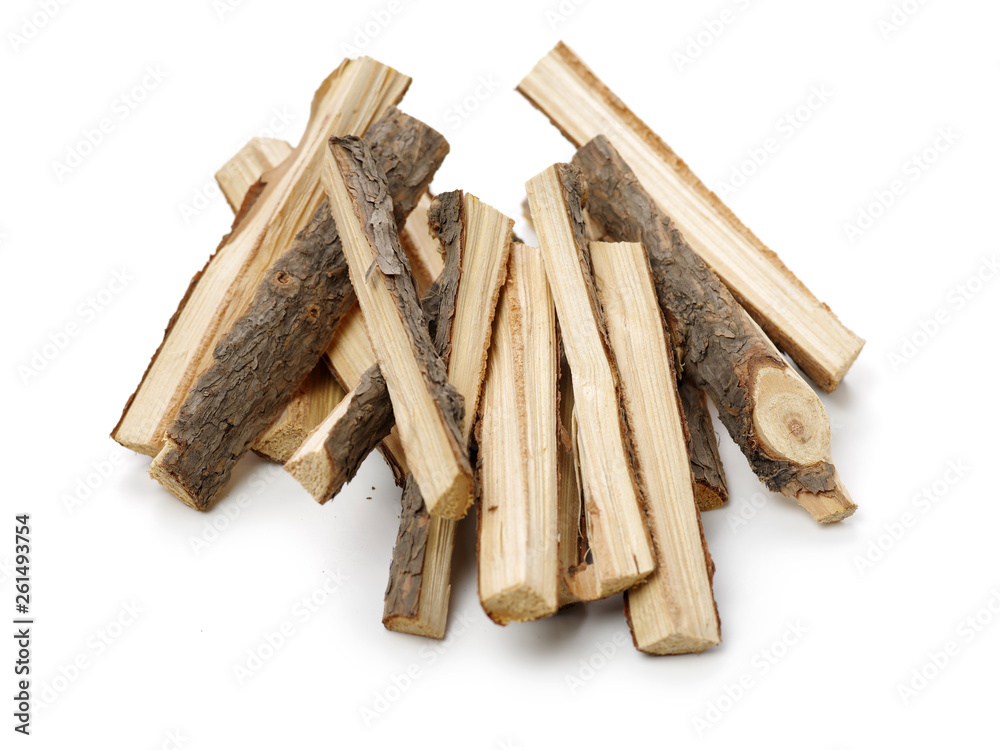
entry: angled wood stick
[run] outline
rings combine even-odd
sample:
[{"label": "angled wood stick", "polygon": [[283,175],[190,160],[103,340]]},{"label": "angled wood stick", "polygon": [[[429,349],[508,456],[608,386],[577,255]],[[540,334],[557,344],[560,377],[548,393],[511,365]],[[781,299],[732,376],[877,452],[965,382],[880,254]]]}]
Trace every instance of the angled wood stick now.
[{"label": "angled wood stick", "polygon": [[164,446],[165,434],[196,379],[209,366],[216,346],[243,314],[271,265],[292,245],[296,234],[307,225],[323,199],[319,175],[327,139],[332,135],[360,134],[402,97],[410,79],[369,58],[346,61],[322,84],[314,99],[309,123],[299,144],[289,158],[263,176],[258,197],[237,216],[230,234],[225,237],[206,266],[192,281],[135,393],[131,396],[111,436],[123,446],[155,457]]},{"label": "angled wood stick", "polygon": [[720,643],[718,616],[711,585],[712,566],[695,501],[683,421],[664,319],[657,302],[646,255],[641,243],[592,243],[590,247],[595,281],[621,377],[624,403],[634,437],[636,472],[643,491],[656,554],[657,567],[650,577],[626,593],[626,612],[637,648],[648,653],[667,654],[700,652]]},{"label": "angled wood stick", "polygon": [[250,188],[259,181],[263,174],[281,164],[293,151],[291,145],[281,139],[255,137],[250,140],[231,158],[223,166],[215,175],[216,182],[234,213],[238,213]]},{"label": "angled wood stick", "polygon": [[694,483],[695,498],[701,512],[721,507],[729,499],[724,468],[718,450],[716,437],[704,392],[694,384],[690,376],[683,376],[678,383],[678,390],[687,428],[687,443]]},{"label": "angled wood stick", "polygon": [[512,246],[509,273],[497,313],[484,391],[479,441],[480,506],[478,543],[479,597],[485,611],[495,622],[528,621],[554,614],[558,607],[559,570],[557,501],[558,495],[558,350],[555,325],[555,312],[539,250],[518,244]]},{"label": "angled wood stick", "polygon": [[561,336],[573,378],[581,483],[588,520],[588,533],[601,597],[621,591],[646,578],[655,566],[652,547],[643,515],[641,497],[629,462],[630,438],[621,408],[617,367],[594,288],[580,202],[585,189],[579,169],[567,164],[555,164],[527,182],[527,194],[559,320]]},{"label": "angled wood stick", "polygon": [[832,393],[855,360],[864,343],[800,282],[788,268],[693,174],[684,162],[644,123],[625,106],[567,46],[560,42],[520,83],[517,90],[545,114],[562,133],[578,147],[604,133],[634,169],[639,180],[662,211],[668,212],[691,246],[723,280],[743,307],[758,321],[767,333],[806,373],[821,389]]},{"label": "angled wood stick", "polygon": [[770,489],[795,498],[821,523],[836,522],[852,514],[856,508],[830,462],[830,426],[820,399],[783,359],[779,352],[700,257],[693,252],[680,232],[641,185],[636,176],[606,138],[599,136],[577,151],[572,162],[586,174],[588,190],[588,215],[608,240],[642,242],[648,253],[660,305],[672,328],[675,344],[681,348],[683,372],[712,398],[729,433],[743,451],[756,474]]},{"label": "angled wood stick", "polygon": [[[354,299],[342,242],[327,205],[323,202],[308,227],[296,239],[294,247],[273,265],[246,313],[217,347],[212,364],[193,387],[168,433],[167,444],[151,465],[150,474],[187,504],[205,510],[228,479],[232,469],[252,444],[277,420],[285,406],[329,346],[337,324]],[[391,167],[393,192],[400,197],[398,209],[403,211],[415,204],[447,152],[447,144],[436,131],[393,108],[368,132],[379,159]]]},{"label": "angled wood stick", "polygon": [[431,514],[454,518],[463,517],[472,503],[473,485],[466,447],[461,444],[459,423],[463,412],[462,398],[447,381],[446,368],[436,353],[426,328],[407,260],[400,247],[385,176],[364,142],[355,137],[331,139],[323,179],[332,214],[340,231],[351,278],[378,363],[385,377],[406,458]]},{"label": "angled wood stick", "polygon": [[[343,397],[344,393],[333,377],[326,365],[321,363],[313,371],[291,399],[279,418],[251,447],[259,456],[284,463],[305,438],[329,413]],[[268,138],[253,138],[230,159],[214,176],[227,201],[234,211],[238,211],[252,188],[258,183],[263,173],[275,167],[292,152],[292,147],[284,141]]]}]

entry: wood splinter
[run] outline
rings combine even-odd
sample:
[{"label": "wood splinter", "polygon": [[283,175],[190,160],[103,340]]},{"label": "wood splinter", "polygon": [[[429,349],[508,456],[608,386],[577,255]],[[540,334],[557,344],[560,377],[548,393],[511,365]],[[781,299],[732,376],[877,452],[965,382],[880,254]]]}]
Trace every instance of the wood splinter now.
[{"label": "wood splinter", "polygon": [[458,519],[465,515],[473,499],[472,474],[459,426],[464,409],[461,395],[448,383],[446,369],[434,348],[425,325],[407,259],[401,250],[385,175],[362,140],[354,137],[331,139],[323,179],[332,214],[340,231],[351,279],[376,357],[388,388],[403,449],[430,514]]},{"label": "wood splinter", "polygon": [[[272,266],[244,316],[240,318],[214,352],[212,364],[192,389],[168,432],[166,444],[150,466],[150,474],[186,503],[204,511],[228,480],[233,467],[276,419],[329,346],[338,322],[355,300],[341,239],[326,202],[322,203],[307,228],[296,237],[295,245]],[[411,209],[448,151],[443,136],[394,108],[369,130],[374,150],[390,170],[400,212]]]},{"label": "wood splinter", "polygon": [[704,537],[695,500],[683,420],[665,323],[658,306],[645,251],[641,244],[593,242],[590,247],[596,285],[621,377],[623,400],[634,439],[636,471],[643,492],[658,565],[650,577],[626,593],[626,613],[637,649],[656,654],[696,653],[720,643],[719,619],[711,587],[713,567]]},{"label": "wood splinter", "polygon": [[557,312],[565,353],[572,372],[581,481],[599,597],[625,590],[648,576],[656,565],[629,454],[630,438],[621,405],[617,367],[594,286],[583,220],[582,199],[585,189],[579,169],[567,164],[555,164],[527,182],[527,194]]}]

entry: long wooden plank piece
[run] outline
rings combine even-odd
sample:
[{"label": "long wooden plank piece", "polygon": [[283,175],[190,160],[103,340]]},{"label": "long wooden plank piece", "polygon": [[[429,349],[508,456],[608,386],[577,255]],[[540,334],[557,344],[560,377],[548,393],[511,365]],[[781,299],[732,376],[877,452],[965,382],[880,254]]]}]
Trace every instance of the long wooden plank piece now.
[{"label": "long wooden plank piece", "polygon": [[400,245],[384,175],[366,145],[358,137],[331,139],[323,179],[332,214],[340,231],[350,275],[378,362],[387,383],[403,447],[430,514],[456,518],[464,516],[472,502],[473,484],[466,448],[461,445],[458,419],[461,412],[461,398],[448,382],[445,366],[436,354],[423,321],[414,283]]},{"label": "long wooden plank piece", "polygon": [[555,164],[527,182],[527,192],[557,313],[564,347],[572,373],[583,493],[588,513],[588,535],[593,553],[600,595],[605,596],[622,591],[647,577],[655,565],[649,534],[644,522],[641,497],[630,466],[628,429],[621,410],[617,367],[608,343],[607,332],[593,286],[581,204],[584,187],[579,169],[567,164]]},{"label": "long wooden plank piece", "polygon": [[832,393],[858,355],[865,341],[844,326],[830,309],[817,299],[771,251],[693,174],[686,164],[565,45],[561,42],[518,84],[518,91],[546,115],[561,132],[578,147],[603,133],[614,144],[663,211],[672,217],[693,248],[725,282],[741,305],[755,318],[769,336],[824,390]]},{"label": "long wooden plank piece", "polygon": [[597,291],[606,319],[612,348],[619,363],[624,401],[634,437],[637,472],[644,495],[658,563],[651,577],[626,593],[626,610],[637,649],[654,654],[697,653],[720,643],[718,615],[711,587],[712,565],[704,538],[695,499],[680,404],[664,321],[658,305],[645,251],[641,244],[593,242],[590,247]]}]

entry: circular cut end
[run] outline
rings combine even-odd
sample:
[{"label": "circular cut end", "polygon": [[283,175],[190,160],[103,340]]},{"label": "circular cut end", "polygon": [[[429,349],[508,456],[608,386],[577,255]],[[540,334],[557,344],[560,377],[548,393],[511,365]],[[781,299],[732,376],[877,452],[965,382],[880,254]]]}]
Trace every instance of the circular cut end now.
[{"label": "circular cut end", "polygon": [[830,454],[830,425],[824,408],[817,394],[799,377],[791,369],[766,368],[758,372],[754,386],[754,397],[753,424],[758,437],[766,451],[773,457],[805,465],[827,460]]}]

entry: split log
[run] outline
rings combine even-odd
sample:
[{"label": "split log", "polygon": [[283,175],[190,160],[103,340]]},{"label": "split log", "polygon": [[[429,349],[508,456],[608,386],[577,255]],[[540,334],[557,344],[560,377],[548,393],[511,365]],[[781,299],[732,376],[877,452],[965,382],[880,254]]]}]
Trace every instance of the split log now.
[{"label": "split log", "polygon": [[558,316],[562,340],[573,377],[581,481],[588,521],[588,532],[600,595],[607,596],[630,587],[647,577],[655,565],[649,534],[644,521],[641,500],[630,462],[630,437],[621,406],[617,368],[594,287],[583,221],[581,201],[585,190],[579,170],[568,164],[555,164],[527,182],[527,194]]},{"label": "split log", "polygon": [[718,274],[744,308],[756,319],[774,342],[823,390],[833,392],[865,344],[799,281],[780,259],[756,237],[654,132],[617,98],[568,47],[560,42],[520,83],[517,90],[546,115],[577,148],[603,133],[635,170],[639,180],[661,210],[669,213],[696,253]]},{"label": "split log", "polygon": [[430,230],[428,214],[433,196],[425,192],[420,198],[415,208],[406,221],[400,234],[401,245],[408,258],[418,293],[423,296],[443,270],[444,258],[440,243]]},{"label": "split log", "polygon": [[830,426],[822,404],[815,392],[790,368],[775,347],[700,257],[693,252],[683,235],[642,186],[636,176],[606,138],[599,136],[577,151],[572,162],[586,174],[588,190],[588,214],[607,240],[643,242],[649,257],[660,306],[667,317],[675,344],[681,348],[682,371],[712,398],[729,433],[743,451],[756,474],[769,489],[796,498],[820,523],[836,522],[852,514],[856,508],[830,462]]},{"label": "split log", "polygon": [[293,150],[289,143],[279,139],[254,137],[246,144],[216,172],[215,177],[217,183],[232,210],[238,213],[250,188],[258,182],[264,173],[276,167],[292,154]]},{"label": "split log", "polygon": [[[326,365],[321,363],[313,371],[291,399],[280,417],[253,445],[253,451],[263,457],[283,464],[301,444],[305,438],[330,412],[344,396],[343,389],[339,386]],[[269,138],[253,138],[230,159],[215,175],[219,188],[234,211],[238,211],[248,193],[258,182],[263,173],[275,167],[293,151],[288,142]]]},{"label": "split log", "polygon": [[430,514],[453,518],[463,517],[471,504],[473,488],[467,450],[461,443],[459,423],[463,412],[462,398],[447,381],[445,366],[435,352],[421,312],[408,261],[401,250],[385,176],[364,142],[355,137],[331,139],[323,181],[332,214],[341,233],[351,279],[378,362],[387,383],[402,444]]},{"label": "split log", "polygon": [[498,307],[485,385],[478,443],[479,472],[478,561],[479,598],[486,614],[497,623],[534,620],[556,613],[558,606],[559,570],[557,501],[558,493],[558,352],[553,304],[539,250],[519,244],[512,246],[508,278]]},{"label": "split log", "polygon": [[718,444],[704,392],[694,384],[690,376],[684,376],[679,380],[678,391],[687,428],[687,444],[694,484],[695,499],[701,512],[721,507],[729,499],[724,468],[718,450]]},{"label": "split log", "polygon": [[323,199],[319,175],[327,139],[332,135],[361,134],[390,107],[400,100],[411,79],[369,58],[345,61],[322,85],[314,98],[310,120],[299,144],[288,159],[262,177],[260,190],[250,192],[232,228],[201,273],[195,276],[167,328],[164,339],[154,355],[135,393],[130,397],[111,437],[127,448],[155,457],[165,445],[165,432],[175,418],[195,381],[210,366],[215,348],[243,314],[273,263],[292,245],[296,234],[307,225]]},{"label": "split log", "polygon": [[656,571],[626,594],[626,613],[637,649],[656,654],[697,653],[720,643],[718,616],[711,585],[713,571],[695,500],[683,420],[665,321],[659,308],[646,255],[641,243],[594,243],[590,247],[596,287],[607,325],[611,346],[619,366],[624,404],[634,437],[636,472],[643,494],[656,554]]},{"label": "split log", "polygon": [[[198,380],[168,431],[167,444],[151,465],[150,474],[188,505],[205,510],[228,479],[232,469],[255,441],[272,425],[330,344],[337,324],[355,299],[338,230],[326,203],[320,205],[310,225],[297,237],[295,245],[273,265],[249,308],[215,351],[212,365]],[[393,108],[368,130],[376,157],[390,168],[393,194],[399,198],[396,209],[401,213],[413,206],[447,153],[447,143],[436,131]]]}]

